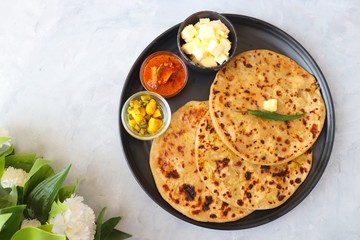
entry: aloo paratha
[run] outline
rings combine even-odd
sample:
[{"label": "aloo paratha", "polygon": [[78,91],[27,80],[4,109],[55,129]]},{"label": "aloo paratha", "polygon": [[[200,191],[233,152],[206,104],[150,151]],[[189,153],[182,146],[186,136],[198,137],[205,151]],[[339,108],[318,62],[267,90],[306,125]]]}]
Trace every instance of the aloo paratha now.
[{"label": "aloo paratha", "polygon": [[179,108],[176,112],[172,114],[171,124],[166,132],[158,138],[153,141],[150,153],[150,165],[153,176],[158,189],[161,195],[170,205],[183,214],[195,220],[205,222],[223,222],[234,221],[248,215],[252,211],[237,207],[231,206],[215,197],[212,194],[205,186],[198,173],[195,161],[195,135],[198,123],[208,110],[208,102],[203,102],[192,101]]},{"label": "aloo paratha", "polygon": [[[234,58],[223,68],[218,72],[210,90],[209,103],[209,110],[214,127],[222,141],[235,153],[245,160],[256,164],[269,165],[285,163],[299,156],[308,150],[315,142],[322,130],[326,114],[325,106],[314,77],[293,60],[283,55],[267,50],[252,50],[240,54]],[[302,118],[290,121],[278,121],[258,118],[247,113],[246,110],[263,110],[263,102],[270,99],[278,99],[277,114],[290,115],[305,113]]]},{"label": "aloo paratha", "polygon": [[312,154],[310,150],[289,162],[272,166],[255,164],[245,161],[229,150],[219,137],[214,128],[209,114],[206,114],[200,122],[198,127],[195,148],[195,154],[199,173],[206,186],[217,196],[222,200],[227,202],[233,206],[239,206],[254,209],[269,209],[274,208],[284,203],[298,188],[305,179],[309,173],[312,165]]}]

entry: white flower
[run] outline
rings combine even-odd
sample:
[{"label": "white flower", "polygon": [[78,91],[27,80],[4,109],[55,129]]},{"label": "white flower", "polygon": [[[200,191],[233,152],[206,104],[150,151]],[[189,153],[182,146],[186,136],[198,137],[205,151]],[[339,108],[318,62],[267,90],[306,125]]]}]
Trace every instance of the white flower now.
[{"label": "white flower", "polygon": [[63,202],[68,208],[62,213],[57,215],[49,221],[53,226],[52,233],[65,234],[69,240],[93,240],[95,233],[96,229],[95,220],[95,215],[93,210],[87,205],[83,203],[83,197],[79,196],[72,196]]},{"label": "white flower", "polygon": [[28,173],[21,169],[19,169],[9,166],[11,167],[6,168],[1,179],[1,184],[3,188],[10,188],[14,186],[18,186],[23,187],[25,183],[25,181],[28,175]]},{"label": "white flower", "polygon": [[37,219],[24,219],[21,225],[21,230],[22,228],[31,227],[37,227],[41,226],[40,220],[39,222]]}]

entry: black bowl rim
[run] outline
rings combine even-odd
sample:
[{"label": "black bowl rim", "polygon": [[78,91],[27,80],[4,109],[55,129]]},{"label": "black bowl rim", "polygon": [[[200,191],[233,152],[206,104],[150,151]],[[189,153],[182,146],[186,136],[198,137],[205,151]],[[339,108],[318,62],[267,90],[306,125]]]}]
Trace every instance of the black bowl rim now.
[{"label": "black bowl rim", "polygon": [[[214,11],[200,11],[195,13],[194,13],[187,17],[180,25],[177,34],[177,46],[181,56],[184,60],[185,64],[186,63],[192,68],[196,70],[205,71],[216,71],[223,67],[224,66],[235,56],[237,48],[238,41],[236,31],[233,25],[229,19],[222,14],[219,13]],[[184,28],[186,25],[190,24],[189,20],[195,17],[199,19],[200,18],[199,15],[205,15],[202,17],[208,17],[211,19],[216,19],[220,20],[229,28],[230,32],[229,37],[231,36],[233,38],[231,42],[232,44],[230,51],[229,58],[228,60],[221,64],[213,67],[204,67],[200,65],[194,63],[188,56],[188,55],[183,52],[181,48],[181,32]],[[190,21],[194,24],[196,22]]]}]

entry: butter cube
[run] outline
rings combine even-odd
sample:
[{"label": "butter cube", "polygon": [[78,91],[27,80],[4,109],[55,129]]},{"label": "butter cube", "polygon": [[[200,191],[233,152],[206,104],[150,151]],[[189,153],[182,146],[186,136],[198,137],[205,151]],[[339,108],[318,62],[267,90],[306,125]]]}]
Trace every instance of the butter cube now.
[{"label": "butter cube", "polygon": [[200,24],[205,24],[210,22],[210,18],[200,18],[199,21]]},{"label": "butter cube", "polygon": [[214,39],[215,37],[215,33],[213,29],[210,25],[206,24],[201,24],[203,25],[199,25],[199,31],[198,35],[200,40],[205,41],[208,39]]},{"label": "butter cube", "polygon": [[198,61],[200,61],[202,59],[203,55],[204,52],[199,48],[195,47],[194,48],[193,52],[194,58]]},{"label": "butter cube", "polygon": [[221,55],[223,52],[223,47],[214,40],[211,40],[208,45],[207,49],[212,55],[217,56]]},{"label": "butter cube", "polygon": [[181,49],[187,54],[192,54],[193,52],[194,45],[193,42],[189,42],[184,44],[181,46]]},{"label": "butter cube", "polygon": [[218,39],[227,38],[227,34],[225,34],[225,32],[219,29],[218,28],[215,32]]},{"label": "butter cube", "polygon": [[273,112],[277,111],[277,99],[271,99],[264,101],[263,105],[264,109],[264,110],[268,111]]},{"label": "butter cube", "polygon": [[201,63],[199,64],[205,67],[213,67],[217,66],[217,64],[213,56],[209,55],[205,55],[200,61],[199,63]]},{"label": "butter cube", "polygon": [[216,30],[220,30],[224,32],[226,36],[227,35],[228,35],[230,31],[226,26],[226,25],[219,20],[215,20],[211,21],[211,23],[212,27]]},{"label": "butter cube", "polygon": [[181,37],[183,38],[185,42],[190,42],[193,37],[197,34],[197,30],[195,28],[191,23],[190,25],[186,26],[181,33]]},{"label": "butter cube", "polygon": [[196,64],[200,64],[200,62],[196,59],[194,55],[190,55],[189,58],[190,56],[191,61],[195,63]]},{"label": "butter cube", "polygon": [[225,54],[221,54],[215,57],[215,61],[219,64],[221,64],[228,60],[229,56],[228,58],[228,55]]},{"label": "butter cube", "polygon": [[223,52],[225,53],[229,52],[231,48],[231,44],[230,40],[229,40],[226,38],[221,38],[220,41],[220,43],[219,43],[222,47],[223,48]]},{"label": "butter cube", "polygon": [[196,44],[195,42],[193,49],[193,52],[192,53],[197,60],[199,61],[201,60],[203,56],[206,51],[206,47],[200,43]]}]

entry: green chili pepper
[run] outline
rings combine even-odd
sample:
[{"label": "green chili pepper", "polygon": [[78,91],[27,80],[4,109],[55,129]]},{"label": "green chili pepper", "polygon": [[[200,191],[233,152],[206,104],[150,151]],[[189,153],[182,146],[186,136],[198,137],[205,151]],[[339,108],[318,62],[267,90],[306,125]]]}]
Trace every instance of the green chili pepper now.
[{"label": "green chili pepper", "polygon": [[288,121],[297,119],[303,117],[305,113],[298,114],[292,115],[284,115],[273,112],[262,111],[258,110],[248,110],[246,112],[254,116],[261,118],[273,120],[282,121]]}]

